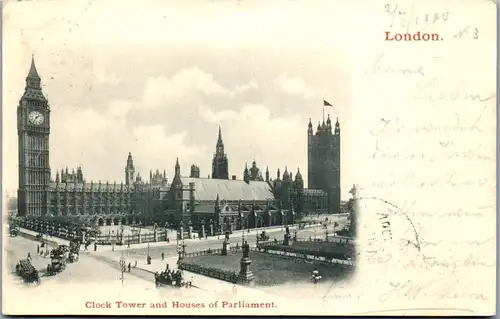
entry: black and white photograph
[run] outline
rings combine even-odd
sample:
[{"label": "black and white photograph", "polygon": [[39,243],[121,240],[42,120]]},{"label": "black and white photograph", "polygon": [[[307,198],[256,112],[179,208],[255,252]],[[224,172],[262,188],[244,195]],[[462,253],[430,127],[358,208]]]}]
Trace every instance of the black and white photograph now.
[{"label": "black and white photograph", "polygon": [[[3,166],[3,244],[2,265],[3,313],[10,315],[325,315],[393,315],[486,314],[494,312],[495,186],[495,54],[483,54],[494,45],[493,30],[495,19],[489,3],[461,4],[443,1],[392,5],[377,2],[321,1],[143,1],[90,0],[86,2],[48,1],[4,1],[3,6]],[[403,43],[418,32],[440,41]],[[474,68],[458,63],[466,57],[483,57]]]}]

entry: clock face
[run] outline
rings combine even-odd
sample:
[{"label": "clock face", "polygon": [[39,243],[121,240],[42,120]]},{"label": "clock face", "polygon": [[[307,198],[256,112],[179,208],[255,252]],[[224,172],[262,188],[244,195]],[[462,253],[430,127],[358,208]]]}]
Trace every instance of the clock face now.
[{"label": "clock face", "polygon": [[29,113],[28,118],[31,123],[35,125],[40,125],[44,122],[44,118],[43,114],[37,111],[34,111]]}]

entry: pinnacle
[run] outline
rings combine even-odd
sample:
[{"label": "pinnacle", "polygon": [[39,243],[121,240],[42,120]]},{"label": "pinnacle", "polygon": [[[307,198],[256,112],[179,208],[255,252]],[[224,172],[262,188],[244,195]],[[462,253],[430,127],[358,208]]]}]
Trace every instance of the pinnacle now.
[{"label": "pinnacle", "polygon": [[36,68],[34,59],[34,55],[33,54],[31,64],[28,76],[29,78],[33,78],[40,79],[39,75]]}]

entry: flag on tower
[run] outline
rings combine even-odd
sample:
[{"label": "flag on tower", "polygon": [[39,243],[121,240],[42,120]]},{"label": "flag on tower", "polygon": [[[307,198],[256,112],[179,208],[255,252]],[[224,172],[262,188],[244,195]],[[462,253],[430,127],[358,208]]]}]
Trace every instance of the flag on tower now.
[{"label": "flag on tower", "polygon": [[324,99],[323,98],[324,104],[324,106],[332,106],[329,102]]}]

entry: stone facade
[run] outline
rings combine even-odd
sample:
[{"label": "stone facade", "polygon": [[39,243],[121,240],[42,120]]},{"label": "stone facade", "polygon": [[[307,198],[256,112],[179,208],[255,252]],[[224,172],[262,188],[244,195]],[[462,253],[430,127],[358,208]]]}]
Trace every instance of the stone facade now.
[{"label": "stone facade", "polygon": [[85,221],[89,224],[114,224],[152,220],[163,207],[162,199],[168,190],[168,182],[165,171],[161,175],[158,170],[155,174],[150,173],[150,183],[144,183],[140,175],[136,174],[132,156],[129,152],[125,169],[125,183],[120,183],[105,181],[86,181],[81,166],[70,172],[67,167],[56,172],[55,180],[51,176],[51,171],[49,163],[50,150],[49,146],[50,128],[50,106],[41,89],[41,79],[37,70],[33,59],[26,81],[25,91],[17,107],[19,163],[18,216],[47,217],[66,220],[80,219]]},{"label": "stone facade", "polygon": [[337,118],[333,132],[332,125],[329,115],[328,119],[321,124],[318,121],[318,125],[315,135],[313,131],[313,126],[310,119],[308,126],[308,188],[320,190],[324,191],[328,196],[328,210],[333,213],[340,213],[341,200],[340,159],[340,125]]}]

